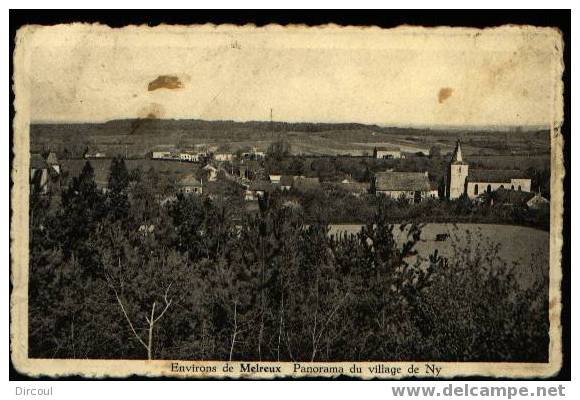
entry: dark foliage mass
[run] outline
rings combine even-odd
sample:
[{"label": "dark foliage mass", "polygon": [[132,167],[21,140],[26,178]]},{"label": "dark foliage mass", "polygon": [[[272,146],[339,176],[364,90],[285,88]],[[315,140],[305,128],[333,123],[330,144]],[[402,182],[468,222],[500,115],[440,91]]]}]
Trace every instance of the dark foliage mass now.
[{"label": "dark foliage mass", "polygon": [[416,255],[415,246],[421,235],[420,225],[391,225],[389,206],[380,202],[358,234],[331,236],[326,222],[306,223],[303,209],[285,205],[276,192],[260,201],[258,213],[242,215],[223,198],[180,196],[172,203],[159,202],[160,184],[154,171],[128,174],[121,158],[112,164],[108,193],[97,190],[90,164],[64,189],[58,206],[48,207],[49,198],[31,198],[31,247],[29,297],[29,351],[31,357],[64,358],[239,360],[309,361],[340,360],[546,361],[548,349],[547,280],[540,279],[528,288],[521,288],[508,266],[500,260],[494,247],[468,246],[447,259],[435,252],[425,261]]}]

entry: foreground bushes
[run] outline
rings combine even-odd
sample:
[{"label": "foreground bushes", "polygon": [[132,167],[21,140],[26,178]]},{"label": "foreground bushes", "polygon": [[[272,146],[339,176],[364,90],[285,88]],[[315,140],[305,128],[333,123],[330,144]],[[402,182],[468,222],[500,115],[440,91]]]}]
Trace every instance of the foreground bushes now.
[{"label": "foreground bushes", "polygon": [[[547,361],[548,346],[547,281],[541,278],[526,290],[519,285],[507,265],[500,260],[494,243],[459,249],[447,260],[433,253],[428,261],[417,261],[415,247],[422,231],[418,225],[398,227],[390,224],[389,206],[379,205],[371,221],[356,234],[330,236],[324,223],[307,224],[302,210],[287,206],[275,195],[262,201],[257,215],[233,215],[226,201],[183,196],[163,208],[147,195],[147,178],[139,183],[118,182],[114,192],[103,196],[97,191],[89,168],[63,194],[63,207],[47,213],[40,199],[33,199],[33,207],[29,297],[29,345],[30,357],[57,358],[142,358],[214,360],[273,360],[288,361],[337,360]],[[394,229],[402,229],[407,240],[395,240]]]}]

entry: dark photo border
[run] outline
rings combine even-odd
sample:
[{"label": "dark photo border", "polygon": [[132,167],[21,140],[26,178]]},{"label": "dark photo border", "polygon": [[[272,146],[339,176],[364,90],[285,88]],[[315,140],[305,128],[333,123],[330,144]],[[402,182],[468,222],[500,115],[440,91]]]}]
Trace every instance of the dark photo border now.
[{"label": "dark photo border", "polygon": [[[246,24],[250,23],[259,26],[271,24],[299,24],[310,26],[325,24],[360,26],[373,25],[384,28],[406,25],[472,27],[481,28],[512,24],[532,25],[559,28],[564,40],[564,119],[562,130],[564,141],[564,166],[566,173],[564,177],[562,271],[562,311],[561,315],[563,364],[558,374],[547,379],[537,378],[528,380],[570,381],[571,377],[571,348],[570,344],[571,324],[570,282],[571,276],[570,184],[571,132],[571,80],[570,73],[571,59],[570,44],[571,10],[565,10],[339,10],[154,10],[10,10],[10,31],[8,39],[10,43],[9,92],[10,100],[9,143],[10,169],[12,169],[13,155],[12,150],[13,142],[14,94],[12,90],[13,58],[16,33],[19,28],[29,24],[50,25],[73,22],[100,23],[115,27],[130,25],[141,25],[156,26],[162,24]],[[10,381],[97,380],[78,376],[59,378],[35,378],[20,374],[9,359]],[[176,378],[151,378],[139,376],[133,376],[125,379],[106,378],[98,380],[183,380]],[[466,378],[442,379],[438,380],[497,380],[497,378],[471,376]],[[281,380],[327,380],[323,378],[290,378],[279,378]],[[356,378],[341,377],[340,380],[356,380]]]}]

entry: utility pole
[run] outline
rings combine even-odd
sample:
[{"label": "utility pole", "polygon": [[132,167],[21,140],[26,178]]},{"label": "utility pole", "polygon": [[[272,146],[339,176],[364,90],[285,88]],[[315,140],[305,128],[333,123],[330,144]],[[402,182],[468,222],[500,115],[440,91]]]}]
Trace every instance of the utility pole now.
[{"label": "utility pole", "polygon": [[272,137],[274,136],[273,121],[273,110],[274,109],[270,108],[270,128],[272,136]]}]

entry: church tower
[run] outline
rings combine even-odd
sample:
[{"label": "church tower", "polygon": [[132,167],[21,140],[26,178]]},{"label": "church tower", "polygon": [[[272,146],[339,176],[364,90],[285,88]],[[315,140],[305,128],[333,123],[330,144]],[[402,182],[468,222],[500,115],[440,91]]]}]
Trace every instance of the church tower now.
[{"label": "church tower", "polygon": [[460,141],[458,140],[450,163],[448,169],[446,191],[446,197],[449,199],[455,199],[460,197],[465,191],[466,179],[468,175],[468,164],[463,160]]}]

